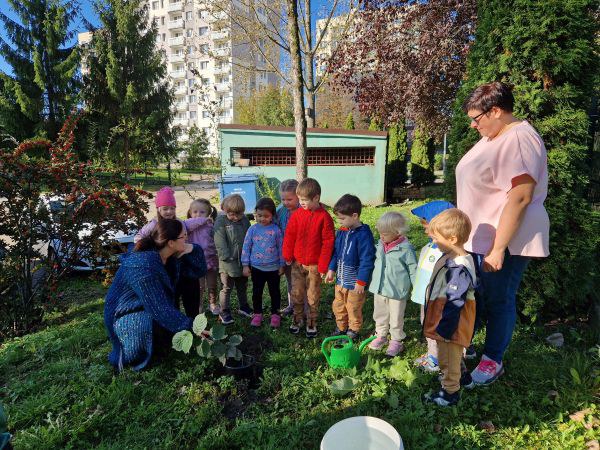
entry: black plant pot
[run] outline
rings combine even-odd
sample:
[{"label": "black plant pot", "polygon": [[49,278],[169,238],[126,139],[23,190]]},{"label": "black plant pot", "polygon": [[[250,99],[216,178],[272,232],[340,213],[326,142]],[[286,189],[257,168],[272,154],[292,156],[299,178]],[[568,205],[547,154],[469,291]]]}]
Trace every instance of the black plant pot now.
[{"label": "black plant pot", "polygon": [[248,355],[244,354],[240,360],[237,360],[233,358],[227,358],[224,368],[227,375],[230,375],[237,379],[247,379],[254,382],[257,378],[257,372],[255,363],[255,359],[252,355]]}]

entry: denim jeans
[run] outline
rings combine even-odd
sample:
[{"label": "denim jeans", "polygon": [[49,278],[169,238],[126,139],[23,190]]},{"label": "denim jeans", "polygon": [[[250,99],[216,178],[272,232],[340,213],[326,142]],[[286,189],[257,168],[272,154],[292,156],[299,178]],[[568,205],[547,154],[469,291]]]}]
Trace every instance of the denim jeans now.
[{"label": "denim jeans", "polygon": [[486,326],[486,334],[483,354],[500,364],[511,340],[516,321],[516,296],[522,277],[531,258],[518,255],[510,255],[507,249],[501,271],[495,272],[483,272],[483,263],[484,255],[472,253],[476,266],[479,285],[476,291],[477,310],[476,329]]}]

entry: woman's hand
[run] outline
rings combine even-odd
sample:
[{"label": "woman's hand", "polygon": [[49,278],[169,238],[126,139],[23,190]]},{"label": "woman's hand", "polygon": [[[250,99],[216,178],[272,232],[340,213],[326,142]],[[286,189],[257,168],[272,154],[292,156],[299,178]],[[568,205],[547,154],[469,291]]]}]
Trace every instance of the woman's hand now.
[{"label": "woman's hand", "polygon": [[483,269],[484,272],[493,272],[500,271],[503,265],[505,250],[496,249],[492,249],[484,258]]},{"label": "woman's hand", "polygon": [[251,271],[249,266],[243,266],[243,276],[246,277],[250,277],[251,275]]}]

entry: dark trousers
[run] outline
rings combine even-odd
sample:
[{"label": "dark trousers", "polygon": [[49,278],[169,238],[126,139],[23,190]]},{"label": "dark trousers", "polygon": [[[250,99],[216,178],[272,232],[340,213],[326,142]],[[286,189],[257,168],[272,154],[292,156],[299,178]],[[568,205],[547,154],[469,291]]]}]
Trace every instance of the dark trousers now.
[{"label": "dark trousers", "polygon": [[268,285],[269,294],[271,298],[271,314],[279,314],[279,310],[281,302],[280,281],[280,276],[278,271],[264,271],[251,267],[251,272],[253,287],[252,301],[253,305],[253,310],[255,314],[262,314],[263,304],[262,297],[265,284]]},{"label": "dark trousers", "polygon": [[180,302],[182,302],[184,307],[185,313],[187,317],[194,318],[200,313],[200,283],[198,278],[191,278],[181,277],[178,282],[176,290],[176,308],[179,308]]}]

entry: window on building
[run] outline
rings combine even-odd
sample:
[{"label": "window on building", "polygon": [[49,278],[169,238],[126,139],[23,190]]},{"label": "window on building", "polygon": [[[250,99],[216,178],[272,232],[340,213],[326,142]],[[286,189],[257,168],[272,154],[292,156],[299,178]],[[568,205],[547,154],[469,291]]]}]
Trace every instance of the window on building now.
[{"label": "window on building", "polygon": [[206,118],[210,118],[211,117],[209,111],[203,110],[202,115],[202,117],[206,119]]},{"label": "window on building", "polygon": [[192,37],[193,31],[192,29],[187,29],[186,32],[186,36],[188,37]]},{"label": "window on building", "polygon": [[165,18],[163,15],[160,19],[161,21],[161,25],[165,25]]},{"label": "window on building", "polygon": [[190,111],[190,119],[195,119],[197,118],[197,114],[196,111]]},{"label": "window on building", "polygon": [[208,27],[199,27],[198,32],[199,36],[203,36],[208,34]]},{"label": "window on building", "polygon": [[160,0],[161,8],[164,8],[164,0]]},{"label": "window on building", "polygon": [[199,19],[206,19],[208,16],[208,11],[206,10],[199,10],[197,14]]},{"label": "window on building", "polygon": [[195,105],[196,101],[196,96],[194,95],[189,95],[188,99],[189,103],[194,103]]},{"label": "window on building", "polygon": [[193,16],[193,12],[189,11],[187,12],[186,13],[186,20],[192,20]]},{"label": "window on building", "polygon": [[194,87],[194,79],[188,79],[188,86],[190,87]]},{"label": "window on building", "polygon": [[193,46],[189,46],[188,45],[187,50],[188,55],[193,55],[194,53],[194,48]]},{"label": "window on building", "polygon": [[207,61],[200,61],[199,64],[199,69],[202,70],[208,69],[208,66],[209,62]]},{"label": "window on building", "polygon": [[166,33],[162,33],[162,41],[165,42],[166,40]]},{"label": "window on building", "polygon": [[203,78],[201,79],[202,85],[206,86],[210,84],[210,79],[208,78]]},{"label": "window on building", "polygon": [[208,54],[209,52],[209,45],[207,44],[203,44],[199,46],[199,49],[200,53],[204,54]]},{"label": "window on building", "polygon": [[157,10],[159,7],[159,1],[153,1],[152,4],[152,10]]},{"label": "window on building", "polygon": [[202,129],[205,134],[208,135],[209,135],[211,130],[210,127],[203,127]]},{"label": "window on building", "polygon": [[[365,165],[374,165],[375,148],[371,147],[352,147],[350,148],[308,148],[307,153],[307,161],[309,166],[319,166],[354,165],[358,166]],[[295,148],[256,148],[240,147],[238,148],[232,148],[232,160],[243,159],[250,159],[250,166],[294,166],[296,162],[295,152]]]}]

